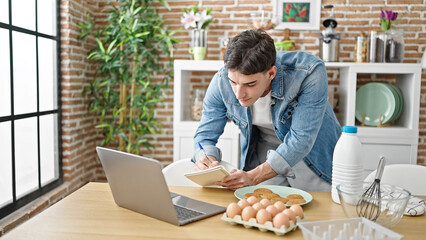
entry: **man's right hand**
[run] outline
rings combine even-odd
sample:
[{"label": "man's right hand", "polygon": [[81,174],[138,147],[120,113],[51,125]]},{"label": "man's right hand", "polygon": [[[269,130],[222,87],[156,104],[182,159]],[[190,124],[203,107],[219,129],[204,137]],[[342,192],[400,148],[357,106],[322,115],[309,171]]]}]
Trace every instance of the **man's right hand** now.
[{"label": "man's right hand", "polygon": [[[196,171],[203,170],[214,167],[219,165],[219,163],[216,159],[215,157],[211,156],[210,155],[208,160],[204,155],[196,162]],[[209,161],[210,158],[211,161]]]}]

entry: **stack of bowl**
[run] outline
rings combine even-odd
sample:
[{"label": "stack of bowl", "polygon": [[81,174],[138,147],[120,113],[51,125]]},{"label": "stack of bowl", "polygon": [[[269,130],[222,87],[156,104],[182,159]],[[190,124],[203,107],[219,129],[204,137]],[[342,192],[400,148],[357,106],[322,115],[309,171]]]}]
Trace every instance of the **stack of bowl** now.
[{"label": "stack of bowl", "polygon": [[[392,228],[401,220],[409,199],[411,197],[411,193],[403,188],[392,185],[384,184],[380,184],[380,192],[381,196],[380,199],[375,196],[369,197],[363,195],[364,191],[373,183],[364,181],[362,190],[358,192],[348,192],[344,190],[353,187],[342,184],[337,186],[337,189],[341,205],[346,216],[351,218],[356,217],[365,217],[371,219],[367,216],[361,216],[358,212],[360,200],[363,200],[367,202],[374,203],[380,202],[379,209],[380,214],[375,221],[385,227]],[[378,206],[369,206],[373,209]]]}]

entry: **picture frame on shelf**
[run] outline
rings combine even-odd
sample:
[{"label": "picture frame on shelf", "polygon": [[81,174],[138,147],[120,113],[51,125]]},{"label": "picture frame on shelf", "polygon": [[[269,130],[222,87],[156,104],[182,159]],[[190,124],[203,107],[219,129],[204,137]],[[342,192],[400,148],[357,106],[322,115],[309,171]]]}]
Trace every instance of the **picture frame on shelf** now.
[{"label": "picture frame on shelf", "polygon": [[274,0],[274,13],[277,17],[277,24],[275,29],[282,30],[287,28],[291,30],[319,30],[320,26],[321,0]]}]

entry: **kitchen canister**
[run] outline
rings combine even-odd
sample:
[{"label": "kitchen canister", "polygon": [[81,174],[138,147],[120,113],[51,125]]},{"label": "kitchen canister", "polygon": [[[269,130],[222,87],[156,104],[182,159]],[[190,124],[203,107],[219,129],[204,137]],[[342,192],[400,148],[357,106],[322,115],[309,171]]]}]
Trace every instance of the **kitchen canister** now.
[{"label": "kitchen canister", "polygon": [[205,94],[205,89],[195,89],[193,94],[192,99],[191,114],[192,120],[198,121],[201,120],[202,114],[203,102]]},{"label": "kitchen canister", "polygon": [[363,34],[360,35],[355,38],[354,55],[354,62],[362,63],[363,62],[367,62],[367,52],[368,44],[367,37]]},{"label": "kitchen canister", "polygon": [[340,202],[336,187],[340,184],[347,186],[351,186],[351,189],[345,189],[345,191],[353,193],[357,193],[362,189],[363,177],[362,147],[362,146],[357,134],[357,127],[353,126],[342,126],[342,133],[335,147],[333,154],[332,181],[332,197],[333,201],[340,204]]}]

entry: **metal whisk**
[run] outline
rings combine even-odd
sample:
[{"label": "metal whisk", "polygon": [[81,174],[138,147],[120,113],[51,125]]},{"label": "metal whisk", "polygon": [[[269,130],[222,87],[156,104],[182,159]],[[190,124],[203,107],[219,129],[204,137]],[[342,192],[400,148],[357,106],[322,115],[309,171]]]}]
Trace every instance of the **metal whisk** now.
[{"label": "metal whisk", "polygon": [[358,201],[356,209],[359,217],[364,217],[372,221],[376,221],[379,216],[381,212],[381,196],[380,183],[384,168],[386,162],[384,157],[382,156],[379,161],[378,167],[377,168],[374,182],[370,185],[362,195],[360,200]]}]

